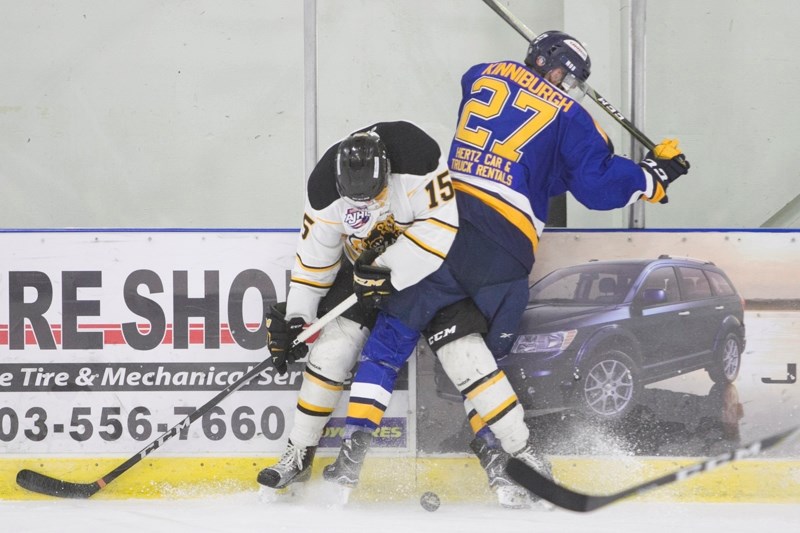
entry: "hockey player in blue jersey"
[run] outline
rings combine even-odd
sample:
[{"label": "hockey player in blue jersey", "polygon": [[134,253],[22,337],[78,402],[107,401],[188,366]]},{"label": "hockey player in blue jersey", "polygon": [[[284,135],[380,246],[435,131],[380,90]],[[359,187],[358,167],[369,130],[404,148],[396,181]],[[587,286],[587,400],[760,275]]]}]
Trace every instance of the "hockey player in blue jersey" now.
[{"label": "hockey player in blue jersey", "polygon": [[[477,64],[462,76],[462,99],[448,161],[459,210],[459,231],[442,267],[419,283],[384,297],[375,327],[362,350],[360,366],[352,386],[345,436],[338,458],[323,471],[326,479],[354,487],[373,431],[379,425],[399,369],[413,351],[420,333],[425,330],[447,374],[472,407],[473,428],[478,434],[472,446],[482,460],[500,463],[511,454],[539,469],[545,468],[543,459],[528,443],[529,431],[515,393],[495,361],[510,349],[528,298],[528,282],[547,217],[549,198],[568,191],[588,209],[607,210],[624,207],[640,200],[665,204],[667,187],[688,170],[679,161],[678,140],[665,140],[638,162],[615,155],[606,135],[574,96],[584,92],[592,63],[583,44],[563,32],[549,31],[531,41],[524,63],[511,61]],[[452,323],[430,322],[438,310],[469,297],[483,317],[469,317],[471,306],[452,314]]]}]

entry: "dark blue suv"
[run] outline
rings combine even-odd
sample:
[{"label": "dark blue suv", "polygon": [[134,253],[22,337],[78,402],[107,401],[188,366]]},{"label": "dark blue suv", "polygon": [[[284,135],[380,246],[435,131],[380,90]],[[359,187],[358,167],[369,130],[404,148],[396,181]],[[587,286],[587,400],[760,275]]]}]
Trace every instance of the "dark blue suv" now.
[{"label": "dark blue suv", "polygon": [[623,417],[635,405],[644,385],[704,368],[715,383],[732,383],[738,375],[745,344],[744,302],[725,273],[711,262],[661,256],[654,260],[594,261],[553,271],[533,285],[518,337],[510,353],[498,362],[512,383],[526,411],[540,412],[567,407],[577,408],[595,418],[610,420]]}]

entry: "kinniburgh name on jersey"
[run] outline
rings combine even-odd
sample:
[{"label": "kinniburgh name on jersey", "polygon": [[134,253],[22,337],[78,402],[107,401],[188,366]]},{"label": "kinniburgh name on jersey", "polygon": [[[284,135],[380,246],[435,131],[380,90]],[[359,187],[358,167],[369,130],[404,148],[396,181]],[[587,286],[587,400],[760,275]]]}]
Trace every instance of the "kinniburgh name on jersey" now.
[{"label": "kinniburgh name on jersey", "polygon": [[475,65],[462,76],[462,97],[457,128],[448,158],[454,185],[457,191],[460,216],[491,237],[530,270],[533,264],[539,240],[547,219],[549,198],[568,191],[580,202],[591,209],[606,210],[625,206],[637,200],[651,187],[642,169],[634,162],[614,155],[606,135],[580,104],[520,63],[506,61]]}]

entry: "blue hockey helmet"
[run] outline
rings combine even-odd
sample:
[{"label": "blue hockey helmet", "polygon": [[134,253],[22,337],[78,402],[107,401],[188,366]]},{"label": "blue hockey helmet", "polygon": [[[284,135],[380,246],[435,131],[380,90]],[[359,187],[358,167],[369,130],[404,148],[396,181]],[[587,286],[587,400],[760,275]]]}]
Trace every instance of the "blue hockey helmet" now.
[{"label": "blue hockey helmet", "polygon": [[591,67],[591,61],[587,50],[577,39],[561,31],[548,31],[541,34],[531,41],[524,63],[544,78],[556,68],[563,68],[563,76],[556,79],[548,79],[568,92],[579,89],[581,94],[586,94],[586,82],[590,75]]},{"label": "blue hockey helmet", "polygon": [[337,190],[341,196],[357,202],[366,202],[373,199],[381,193],[386,186],[390,167],[387,151],[378,134],[373,131],[355,133],[342,141],[338,147],[335,164],[335,173]]}]

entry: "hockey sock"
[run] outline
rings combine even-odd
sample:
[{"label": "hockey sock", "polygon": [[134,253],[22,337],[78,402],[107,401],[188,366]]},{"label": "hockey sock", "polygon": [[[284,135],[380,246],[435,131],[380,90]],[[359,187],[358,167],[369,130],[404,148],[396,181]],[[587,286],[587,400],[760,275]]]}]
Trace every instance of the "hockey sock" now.
[{"label": "hockey sock", "polygon": [[362,351],[359,366],[351,387],[346,424],[371,432],[379,426],[392,394],[399,369],[405,364],[413,351],[419,338],[419,332],[408,327],[397,319],[380,312],[374,327]]},{"label": "hockey sock", "polygon": [[343,391],[343,384],[326,378],[306,367],[294,417],[294,422],[289,439],[298,446],[314,446],[318,444],[325,426],[334,410]]},{"label": "hockey sock", "polygon": [[353,431],[360,430],[372,432],[380,425],[382,418],[391,398],[397,376],[397,369],[374,361],[366,360],[361,363],[351,388],[347,413],[345,437],[349,437]]}]

